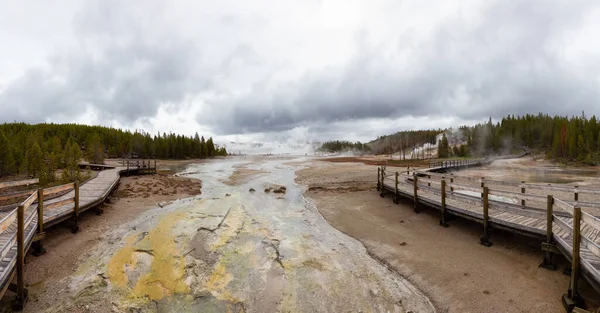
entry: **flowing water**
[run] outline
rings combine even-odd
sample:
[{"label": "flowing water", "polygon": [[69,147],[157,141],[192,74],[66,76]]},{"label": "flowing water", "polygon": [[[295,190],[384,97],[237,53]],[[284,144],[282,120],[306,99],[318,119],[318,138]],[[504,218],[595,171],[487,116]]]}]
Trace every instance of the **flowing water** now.
[{"label": "flowing water", "polygon": [[[295,173],[304,159],[263,159],[259,161],[239,158],[204,163],[190,166],[179,175],[197,178],[203,181],[203,194],[199,197],[181,200],[163,208],[155,210],[109,235],[109,244],[91,257],[89,262],[81,267],[74,283],[84,287],[77,287],[78,294],[103,287],[120,309],[137,308],[145,311],[176,312],[435,312],[429,300],[407,281],[371,257],[362,243],[338,231],[328,224],[311,201],[303,197],[304,187],[295,183]],[[236,170],[256,173],[252,178],[235,187],[225,183]],[[285,186],[285,193],[266,192],[265,188]],[[106,284],[98,283],[103,276]]]}]

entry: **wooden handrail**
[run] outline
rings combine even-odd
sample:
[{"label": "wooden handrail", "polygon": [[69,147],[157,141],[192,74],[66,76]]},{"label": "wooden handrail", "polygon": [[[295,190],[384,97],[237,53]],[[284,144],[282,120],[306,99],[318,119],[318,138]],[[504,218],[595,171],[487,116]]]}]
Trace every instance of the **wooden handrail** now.
[{"label": "wooden handrail", "polygon": [[74,203],[76,199],[72,198],[68,198],[57,202],[49,203],[45,204],[44,209],[45,210],[47,211],[50,210],[60,207],[67,204]]},{"label": "wooden handrail", "polygon": [[468,186],[467,186],[454,183],[448,185],[455,190],[453,191],[456,191],[456,189],[460,190],[464,190],[481,193],[482,191],[482,189],[481,188]]},{"label": "wooden handrail", "polygon": [[0,201],[4,201],[25,196],[29,196],[37,190],[26,190],[24,191],[19,191],[7,194],[0,195]]},{"label": "wooden handrail", "polygon": [[54,187],[43,189],[43,195],[46,196],[62,192],[67,191],[71,191],[69,190],[74,189],[74,183],[70,183],[62,185],[61,185]]},{"label": "wooden handrail", "polygon": [[16,219],[17,209],[14,209],[7,215],[0,220],[0,233],[5,231],[15,220]]},{"label": "wooden handrail", "polygon": [[37,192],[34,192],[25,200],[21,203],[21,206],[23,206],[25,210],[26,209],[37,200]]},{"label": "wooden handrail", "polygon": [[566,212],[571,215],[575,214],[573,212],[573,206],[558,198],[554,198],[554,205],[561,209],[561,210]]},{"label": "wooden handrail", "polygon": [[37,178],[33,179],[30,179],[17,181],[1,182],[0,183],[0,189],[6,188],[10,187],[23,186],[34,184],[38,184],[39,183],[39,179]]},{"label": "wooden handrail", "polygon": [[586,212],[582,212],[582,221],[586,223],[588,225],[594,228],[599,231],[600,231],[600,219],[597,218]]}]

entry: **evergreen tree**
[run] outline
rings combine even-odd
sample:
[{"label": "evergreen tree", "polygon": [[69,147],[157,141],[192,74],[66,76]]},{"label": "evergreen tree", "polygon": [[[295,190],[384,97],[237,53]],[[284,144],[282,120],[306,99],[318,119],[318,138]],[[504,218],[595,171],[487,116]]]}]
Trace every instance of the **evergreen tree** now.
[{"label": "evergreen tree", "polygon": [[53,153],[50,153],[45,155],[43,164],[42,169],[40,175],[40,183],[41,185],[45,185],[56,181],[56,177],[55,173],[56,169],[56,159]]},{"label": "evergreen tree", "polygon": [[209,157],[207,155],[207,149],[206,142],[204,136],[201,137],[200,146],[200,157],[203,158]]},{"label": "evergreen tree", "polygon": [[26,156],[26,171],[28,176],[39,178],[45,167],[44,165],[45,161],[44,160],[42,151],[39,145],[35,141],[31,148],[27,151]]},{"label": "evergreen tree", "polygon": [[103,147],[101,141],[100,136],[96,133],[89,137],[86,147],[86,157],[87,161],[93,164],[104,164],[104,158],[105,156]]},{"label": "evergreen tree", "polygon": [[194,154],[196,158],[201,158],[201,143],[200,138],[197,132],[196,131],[194,138]]},{"label": "evergreen tree", "polygon": [[444,133],[441,140],[438,143],[438,157],[441,158],[447,158],[449,155],[449,145],[448,140],[445,133]]},{"label": "evergreen tree", "polygon": [[14,158],[12,154],[12,150],[9,143],[7,138],[4,133],[0,129],[0,177],[3,176],[13,174],[15,173],[15,168],[16,166]]},{"label": "evergreen tree", "polygon": [[215,148],[212,137],[211,137],[207,140],[206,145],[206,149],[207,157],[211,158],[215,156]]}]

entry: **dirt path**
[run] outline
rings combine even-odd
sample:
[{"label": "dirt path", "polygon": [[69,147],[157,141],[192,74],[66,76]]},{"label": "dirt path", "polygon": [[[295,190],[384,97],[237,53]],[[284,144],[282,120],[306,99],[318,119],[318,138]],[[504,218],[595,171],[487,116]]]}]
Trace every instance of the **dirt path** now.
[{"label": "dirt path", "polygon": [[336,163],[322,162],[311,164],[309,168],[297,172],[297,181],[308,186],[307,196],[315,201],[319,210],[332,226],[362,241],[374,256],[389,264],[403,276],[407,278],[428,295],[440,312],[564,312],[560,300],[563,293],[567,290],[569,279],[560,272],[568,264],[561,258],[560,271],[549,271],[538,267],[542,258],[539,243],[506,233],[497,232],[492,239],[494,246],[487,248],[478,244],[481,228],[479,224],[460,219],[453,219],[449,228],[438,227],[439,212],[425,209],[421,214],[414,214],[411,203],[405,202],[395,206],[390,199],[382,199],[375,190],[376,167],[357,163]]},{"label": "dirt path", "polygon": [[[86,212],[80,216],[80,231],[76,234],[72,234],[70,228],[62,225],[58,225],[47,230],[47,238],[42,242],[47,253],[39,257],[28,255],[26,261],[25,280],[29,285],[29,299],[24,312],[39,312],[53,305],[56,299],[61,297],[60,293],[70,282],[69,277],[75,273],[82,259],[96,249],[97,245],[112,228],[122,225],[132,220],[148,210],[156,207],[159,202],[164,206],[173,200],[199,194],[201,187],[201,182],[195,179],[181,178],[163,175],[153,176],[123,177],[119,186],[111,198],[111,202],[100,207],[105,212],[101,215],[97,215],[92,211]],[[4,297],[3,304],[5,311],[10,307],[11,297]],[[80,308],[75,307],[76,310],[86,311],[84,306]]]}]

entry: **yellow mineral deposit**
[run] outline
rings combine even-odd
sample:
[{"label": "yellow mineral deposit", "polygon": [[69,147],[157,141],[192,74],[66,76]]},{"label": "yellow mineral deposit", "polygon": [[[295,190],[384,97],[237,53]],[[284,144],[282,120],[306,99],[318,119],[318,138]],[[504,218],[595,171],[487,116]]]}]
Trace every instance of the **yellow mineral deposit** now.
[{"label": "yellow mineral deposit", "polygon": [[150,271],[139,279],[132,293],[133,297],[142,297],[146,296],[151,300],[158,300],[170,295],[184,293],[189,293],[190,289],[184,282],[185,267],[184,252],[179,250],[178,246],[175,242],[171,231],[178,222],[186,217],[186,213],[180,212],[175,212],[164,217],[160,222],[143,240],[150,246],[154,256]]},{"label": "yellow mineral deposit", "polygon": [[237,206],[232,208],[224,222],[228,227],[223,228],[219,235],[218,239],[211,245],[211,249],[215,250],[227,244],[229,240],[236,236],[242,228],[244,224],[245,215],[241,207]]},{"label": "yellow mineral deposit", "polygon": [[233,276],[229,273],[228,273],[225,265],[219,262],[216,266],[211,276],[205,285],[205,288],[210,291],[213,296],[220,300],[224,300],[229,301],[235,303],[240,302],[239,299],[234,296],[226,289],[228,284],[233,280]]},{"label": "yellow mineral deposit", "polygon": [[144,250],[151,251],[153,257],[149,272],[141,276],[130,293],[131,298],[147,298],[151,300],[159,300],[174,294],[189,293],[189,288],[184,281],[185,268],[184,255],[175,242],[171,231],[179,221],[187,217],[185,212],[175,212],[162,218],[158,225],[147,234],[137,245],[134,240],[140,235],[133,235],[128,238],[125,246],[115,254],[108,264],[108,276],[114,286],[123,288],[127,288],[128,278],[126,269],[136,267],[136,246],[143,246]]},{"label": "yellow mineral deposit", "polygon": [[133,244],[137,236],[136,235],[132,235],[126,239],[126,243],[124,247],[116,253],[108,264],[108,275],[111,282],[114,286],[119,287],[125,287],[128,282],[128,277],[126,274],[126,268],[132,266],[136,260],[134,258],[134,251]]}]

